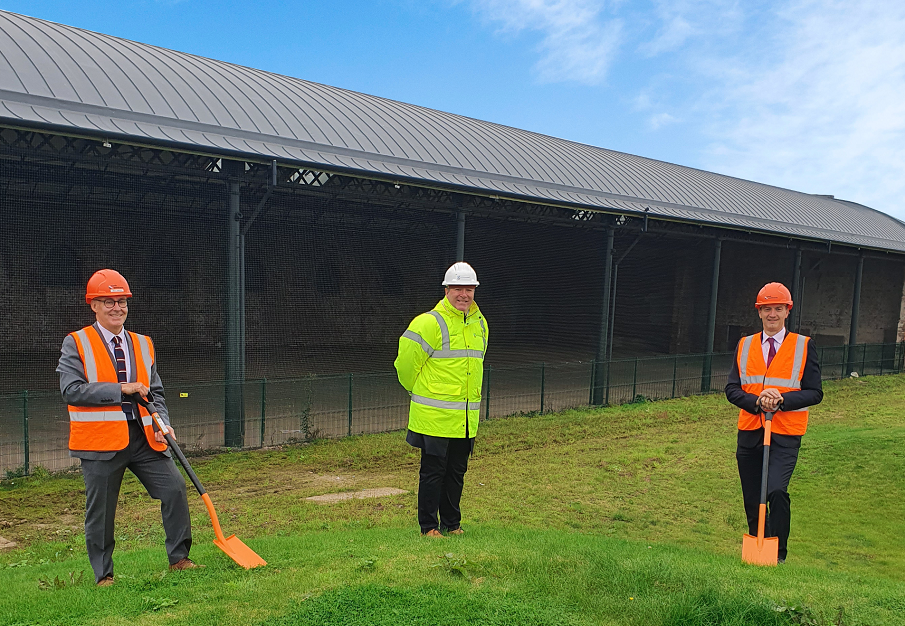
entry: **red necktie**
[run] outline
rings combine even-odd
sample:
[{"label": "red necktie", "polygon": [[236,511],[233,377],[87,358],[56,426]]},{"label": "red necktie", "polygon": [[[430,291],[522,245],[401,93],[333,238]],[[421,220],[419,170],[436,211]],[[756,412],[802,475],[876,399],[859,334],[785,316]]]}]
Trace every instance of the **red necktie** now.
[{"label": "red necktie", "polygon": [[775,341],[773,337],[768,338],[769,345],[769,349],[766,363],[768,369],[771,363],[774,358],[776,354]]}]

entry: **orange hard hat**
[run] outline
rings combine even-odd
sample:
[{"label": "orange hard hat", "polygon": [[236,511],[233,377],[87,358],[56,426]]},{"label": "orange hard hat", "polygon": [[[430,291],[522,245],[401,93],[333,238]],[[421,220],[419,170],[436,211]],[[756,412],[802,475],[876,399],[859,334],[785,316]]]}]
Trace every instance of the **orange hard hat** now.
[{"label": "orange hard hat", "polygon": [[94,273],[87,283],[86,296],[86,302],[90,304],[93,298],[108,296],[115,297],[133,297],[126,279],[121,274],[114,270],[108,269],[102,269]]},{"label": "orange hard hat", "polygon": [[791,293],[783,284],[776,282],[772,282],[767,284],[759,291],[755,305],[756,309],[764,305],[782,304],[786,304],[791,308],[793,304]]}]

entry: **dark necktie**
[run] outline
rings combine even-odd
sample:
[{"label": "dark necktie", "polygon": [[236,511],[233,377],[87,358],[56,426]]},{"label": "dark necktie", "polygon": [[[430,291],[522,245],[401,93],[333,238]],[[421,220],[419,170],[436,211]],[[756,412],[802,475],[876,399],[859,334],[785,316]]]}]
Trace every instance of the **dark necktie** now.
[{"label": "dark necktie", "polygon": [[[121,345],[121,339],[118,335],[113,337],[114,349],[114,355],[116,362],[118,380],[121,384],[128,382],[126,370],[126,364],[125,355]],[[134,419],[132,403],[128,401],[123,401],[121,406],[128,419]]]},{"label": "dark necktie", "polygon": [[769,342],[769,349],[766,363],[768,369],[771,363],[774,358],[776,354],[775,342],[774,338],[770,337],[767,341]]}]

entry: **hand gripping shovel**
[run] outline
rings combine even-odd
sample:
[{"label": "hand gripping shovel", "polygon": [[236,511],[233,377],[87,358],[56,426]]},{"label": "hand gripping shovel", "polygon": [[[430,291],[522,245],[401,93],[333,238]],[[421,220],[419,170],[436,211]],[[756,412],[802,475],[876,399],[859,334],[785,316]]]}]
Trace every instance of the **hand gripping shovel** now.
[{"label": "hand gripping shovel", "polygon": [[764,445],[761,490],[758,520],[758,533],[756,537],[746,533],[743,537],[742,554],[742,561],[755,565],[774,566],[778,565],[778,537],[764,538],[765,527],[768,473],[771,435],[773,412],[767,412],[765,416],[764,433]]},{"label": "hand gripping shovel", "polygon": [[217,515],[209,495],[208,495],[166,426],[159,415],[151,397],[147,401],[137,394],[133,396],[139,404],[145,407],[151,415],[158,430],[163,432],[171,450],[176,456],[200,495],[207,509],[216,537],[213,543],[239,565],[247,569],[267,565],[264,560],[234,535],[224,537]]}]

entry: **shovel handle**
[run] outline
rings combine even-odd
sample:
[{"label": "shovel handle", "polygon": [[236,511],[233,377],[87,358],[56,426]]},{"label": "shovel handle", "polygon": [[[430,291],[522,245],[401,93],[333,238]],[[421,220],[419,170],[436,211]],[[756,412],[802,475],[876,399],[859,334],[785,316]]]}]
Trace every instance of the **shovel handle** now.
[{"label": "shovel handle", "polygon": [[159,414],[150,394],[147,400],[136,394],[131,396],[137,403],[147,409],[151,416],[153,425],[156,429],[163,433],[172,452],[174,453],[200,495],[204,496],[206,491],[181,450],[172,436],[169,428],[163,421]]},{"label": "shovel handle", "polygon": [[132,396],[136,402],[147,409],[151,416],[153,425],[163,433],[172,451],[177,457],[202,499],[209,515],[217,539],[222,543],[226,542],[213,504],[209,496],[170,432],[169,428],[163,421],[153,401],[150,392],[147,400],[136,394]]},{"label": "shovel handle", "polygon": [[772,422],[774,412],[766,412],[764,423],[764,446],[762,470],[761,487],[758,521],[758,532],[757,536],[758,544],[758,549],[762,546],[765,530],[766,507],[768,484],[768,475]]}]

